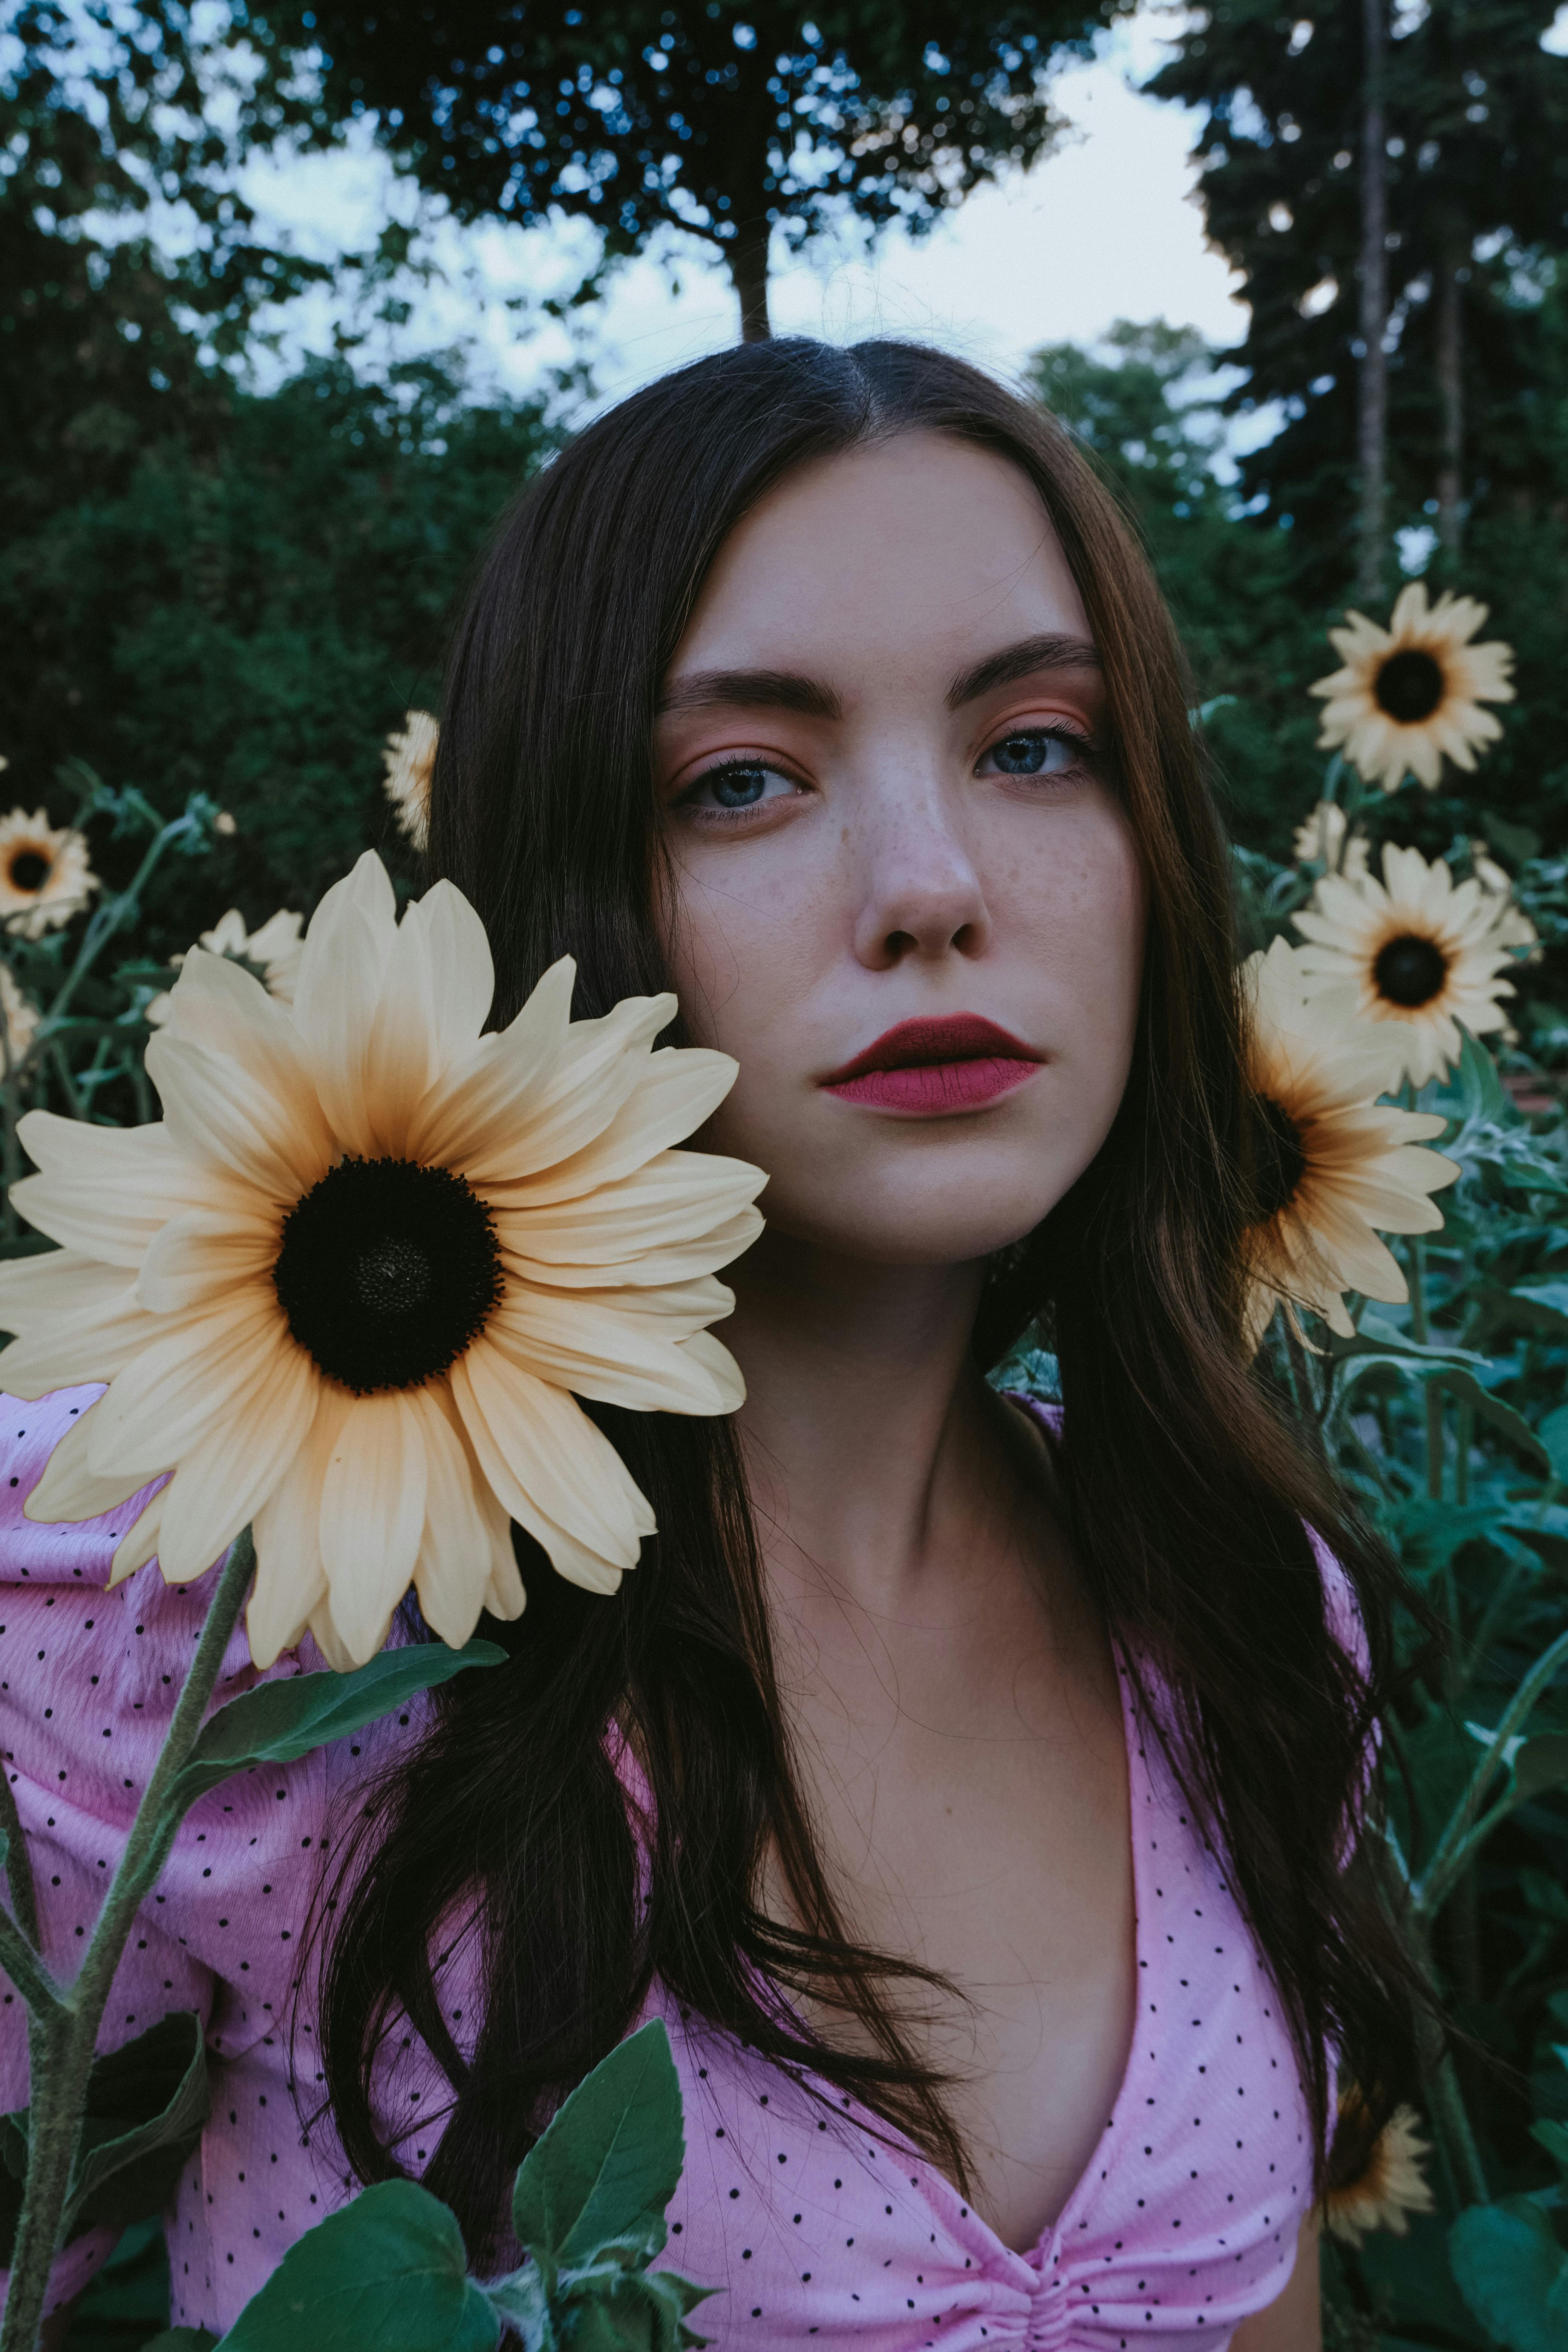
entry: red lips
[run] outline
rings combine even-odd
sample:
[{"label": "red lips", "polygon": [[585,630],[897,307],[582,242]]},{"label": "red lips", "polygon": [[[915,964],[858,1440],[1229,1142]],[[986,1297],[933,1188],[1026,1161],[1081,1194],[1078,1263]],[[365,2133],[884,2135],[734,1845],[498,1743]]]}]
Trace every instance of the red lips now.
[{"label": "red lips", "polygon": [[1039,1066],[1041,1056],[1010,1033],[981,1016],[966,1013],[941,1018],[915,1018],[895,1025],[845,1066],[818,1083],[839,1098],[880,1108],[934,1115],[967,1109],[987,1102],[1024,1083]]}]

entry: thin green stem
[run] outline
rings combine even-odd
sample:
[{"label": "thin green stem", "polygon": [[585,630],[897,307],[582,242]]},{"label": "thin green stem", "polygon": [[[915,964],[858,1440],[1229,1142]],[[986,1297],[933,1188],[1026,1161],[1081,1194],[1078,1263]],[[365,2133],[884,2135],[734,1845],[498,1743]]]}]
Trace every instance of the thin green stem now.
[{"label": "thin green stem", "polygon": [[34,2352],[78,2154],[97,2035],[115,1972],[141,1904],[168,1853],[179,1818],[170,1802],[176,1777],[190,1757],[251,1580],[255,1549],[248,1528],[235,1542],[222,1570],[153,1773],[147,1784],[79,1975],[53,2016],[33,2011],[28,2026],[32,2070],[28,2168],[13,2253],[7,2302],[0,2329],[0,2352]]},{"label": "thin green stem", "polygon": [[1411,1335],[1417,1344],[1424,1346],[1430,1342],[1426,1292],[1425,1244],[1421,1235],[1411,1236],[1408,1245],[1409,1286],[1412,1313]]},{"label": "thin green stem", "polygon": [[1455,1422],[1455,1499],[1458,1506],[1465,1507],[1468,1505],[1470,1460],[1474,1438],[1475,1417],[1473,1405],[1462,1401],[1457,1408]]},{"label": "thin green stem", "polygon": [[1429,1379],[1425,1382],[1426,1480],[1427,1496],[1434,1500],[1442,1500],[1444,1485],[1444,1439],[1441,1385],[1437,1381]]},{"label": "thin green stem", "polygon": [[64,2008],[59,1990],[19,1926],[10,1916],[0,1910],[0,1968],[21,1993],[30,2011],[47,2016]]},{"label": "thin green stem", "polygon": [[41,1935],[31,1866],[10,1775],[0,1768],[0,1827],[5,1833],[8,1844],[5,1864],[5,1876],[16,1921],[35,1951],[41,1948]]},{"label": "thin green stem", "polygon": [[[1412,1889],[1415,1911],[1428,1920],[1435,1917],[1464,1864],[1463,1846],[1479,1814],[1488,1790],[1501,1769],[1507,1742],[1520,1732],[1568,1655],[1568,1631],[1564,1631],[1544,1651],[1515,1692],[1466,1789],[1444,1829],[1427,1867]],[[1489,1826],[1494,1826],[1502,1808],[1488,1817]]]}]

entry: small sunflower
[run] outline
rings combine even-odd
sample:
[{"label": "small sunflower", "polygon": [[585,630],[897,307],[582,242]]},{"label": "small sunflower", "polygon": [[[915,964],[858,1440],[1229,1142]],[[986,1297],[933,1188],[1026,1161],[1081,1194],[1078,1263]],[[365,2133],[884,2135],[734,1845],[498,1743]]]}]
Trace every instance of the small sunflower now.
[{"label": "small sunflower", "polygon": [[1494,932],[1497,943],[1520,952],[1520,961],[1538,964],[1544,955],[1534,923],[1514,899],[1511,877],[1493,859],[1484,840],[1473,839],[1470,844],[1472,875],[1488,898],[1500,907]]},{"label": "small sunflower", "polygon": [[673,995],[626,999],[601,1020],[571,1021],[572,961],[552,966],[507,1029],[487,1034],[494,972],[483,925],[462,894],[442,881],[397,919],[391,877],[370,853],[324,897],[310,923],[290,1007],[229,958],[193,950],[173,992],[174,1015],[146,1049],[164,1121],[121,1130],[31,1111],[18,1130],[39,1171],[13,1187],[16,1207],[61,1247],[0,1268],[0,1326],[18,1335],[3,1358],[5,1388],[26,1398],[81,1381],[109,1384],[56,1451],[25,1509],[38,1521],[94,1516],[172,1473],[117,1546],[112,1581],[157,1559],[170,1582],[198,1577],[249,1522],[258,1563],[247,1622],[254,1661],[267,1666],[309,1628],[333,1666],[361,1664],[377,1650],[411,1581],[432,1631],[454,1646],[468,1639],[482,1608],[514,1618],[524,1605],[510,1528],[520,1522],[569,1581],[612,1593],[656,1527],[651,1508],[579,1397],[637,1410],[711,1414],[733,1411],[744,1394],[737,1365],[708,1330],[734,1303],[714,1274],[756,1237],[762,1171],[731,1158],[670,1148],[705,1122],[734,1080],[733,1060],[701,1049],[652,1049],[678,1009]]},{"label": "small sunflower", "polygon": [[13,1068],[25,1058],[38,1027],[39,1016],[37,1009],[21,992],[8,965],[0,961],[0,1015],[3,1019],[6,1058]]},{"label": "small sunflower", "polygon": [[1343,805],[1336,802],[1320,801],[1297,830],[1293,838],[1293,854],[1299,866],[1318,862],[1329,872],[1342,873],[1355,880],[1367,871],[1369,843],[1359,828],[1351,830]]},{"label": "small sunflower", "polygon": [[1310,906],[1292,919],[1309,943],[1299,954],[1310,995],[1339,999],[1346,1017],[1382,1025],[1394,1084],[1406,1076],[1417,1087],[1440,1074],[1462,1051],[1457,1022],[1476,1034],[1502,1028],[1506,1018],[1498,1000],[1513,992],[1511,983],[1499,976],[1510,961],[1510,948],[1499,930],[1509,906],[1474,878],[1457,885],[1445,860],[1426,861],[1416,849],[1384,845],[1382,883],[1369,874],[1358,882],[1327,875],[1318,883]]},{"label": "small sunflower", "polygon": [[[212,929],[199,935],[199,947],[241,964],[265,985],[269,993],[284,1003],[291,1003],[303,949],[303,918],[291,910],[279,910],[253,933],[247,932],[243,917],[237,908],[227,909]],[[172,992],[166,991],[150,1000],[144,1008],[144,1018],[153,1026],[163,1026],[171,1017],[174,1003]],[[184,952],[170,959],[176,969],[184,964],[185,958]]]},{"label": "small sunflower", "polygon": [[1476,768],[1475,750],[1499,738],[1500,724],[1480,703],[1513,699],[1511,648],[1500,640],[1479,646],[1468,642],[1488,616],[1485,604],[1445,592],[1429,609],[1424,584],[1406,586],[1394,605],[1388,630],[1352,610],[1348,625],[1328,632],[1344,667],[1313,684],[1309,691],[1326,699],[1319,747],[1342,750],[1363,777],[1393,792],[1411,771],[1428,790],[1436,788],[1444,754],[1467,772]]},{"label": "small sunflower", "polygon": [[1306,1000],[1299,952],[1280,939],[1243,965],[1255,1108],[1252,1176],[1259,1213],[1247,1235],[1249,1288],[1245,1315],[1246,1342],[1255,1350],[1280,1301],[1320,1314],[1341,1337],[1354,1336],[1343,1295],[1349,1291],[1396,1304],[1409,1296],[1404,1274],[1378,1234],[1436,1230],[1444,1220],[1428,1196],[1458,1176],[1456,1165],[1423,1146],[1445,1128],[1445,1119],[1378,1104],[1387,1060],[1381,1041],[1362,1026],[1339,1023]]},{"label": "small sunflower", "polygon": [[383,753],[385,794],[394,808],[400,829],[416,849],[424,851],[428,840],[430,791],[439,733],[438,723],[432,715],[416,709],[405,713],[404,730],[388,736]]},{"label": "small sunflower", "polygon": [[43,808],[30,815],[18,807],[0,821],[0,924],[26,938],[37,939],[47,929],[69,922],[99,884],[89,866],[86,844],[81,835],[71,828],[52,829]]},{"label": "small sunflower", "polygon": [[[1366,2232],[1384,2228],[1399,2236],[1407,2233],[1409,2214],[1432,2212],[1435,2201],[1421,2164],[1428,2147],[1418,2136],[1418,2117],[1412,2106],[1400,2105],[1376,2137],[1363,2169],[1352,2182],[1329,2189],[1325,2201],[1326,2224],[1332,2236],[1357,2247]],[[1341,2116],[1354,2119],[1362,2105],[1360,2090],[1351,2089],[1340,2100]]]}]

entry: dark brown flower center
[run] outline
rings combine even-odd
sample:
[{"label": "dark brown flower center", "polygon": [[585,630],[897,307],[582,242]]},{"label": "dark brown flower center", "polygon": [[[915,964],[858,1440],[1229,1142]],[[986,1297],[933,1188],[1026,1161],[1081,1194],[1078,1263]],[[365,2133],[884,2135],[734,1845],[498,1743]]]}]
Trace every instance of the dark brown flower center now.
[{"label": "dark brown flower center", "polygon": [[34,848],[22,848],[16,852],[10,860],[7,871],[11,886],[19,892],[35,895],[41,891],[48,878],[51,869],[51,861]]},{"label": "dark brown flower center", "polygon": [[1448,961],[1441,948],[1428,937],[1405,933],[1388,941],[1380,951],[1373,965],[1373,982],[1379,995],[1386,1002],[1407,1011],[1426,1005],[1442,993],[1447,979]]},{"label": "dark brown flower center", "polygon": [[490,1211],[458,1174],[395,1159],[349,1160],[342,1160],[304,1196],[286,1218],[273,1280],[291,1332],[326,1376],[359,1395],[419,1386],[448,1368],[480,1332],[503,1289],[500,1255]]},{"label": "dark brown flower center", "polygon": [[1389,656],[1379,667],[1373,688],[1374,698],[1384,711],[1400,724],[1418,724],[1431,716],[1444,698],[1446,681],[1442,665],[1429,651],[1406,647]]},{"label": "dark brown flower center", "polygon": [[1253,1182],[1257,1221],[1265,1223],[1292,1203],[1308,1165],[1299,1126],[1283,1106],[1268,1094],[1258,1094],[1253,1099]]}]

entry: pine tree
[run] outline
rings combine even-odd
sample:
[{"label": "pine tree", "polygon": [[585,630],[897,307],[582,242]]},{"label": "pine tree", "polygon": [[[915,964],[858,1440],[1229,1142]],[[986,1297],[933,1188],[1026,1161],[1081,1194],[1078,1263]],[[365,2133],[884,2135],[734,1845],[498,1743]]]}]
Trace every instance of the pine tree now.
[{"label": "pine tree", "polygon": [[[1539,375],[1542,293],[1568,244],[1568,61],[1541,50],[1552,0],[1433,0],[1429,10],[1402,9],[1389,23],[1384,63],[1389,525],[1436,519],[1451,564],[1465,508],[1528,485],[1538,469],[1519,425]],[[1210,236],[1245,278],[1252,326],[1237,357],[1250,373],[1237,404],[1283,407],[1284,429],[1243,464],[1246,486],[1312,542],[1316,586],[1329,595],[1350,576],[1357,488],[1356,394],[1362,347],[1357,301],[1365,57],[1363,0],[1330,0],[1295,21],[1264,0],[1219,0],[1152,85],[1156,93],[1208,110],[1199,148]]]}]

